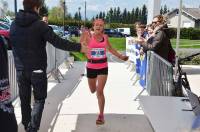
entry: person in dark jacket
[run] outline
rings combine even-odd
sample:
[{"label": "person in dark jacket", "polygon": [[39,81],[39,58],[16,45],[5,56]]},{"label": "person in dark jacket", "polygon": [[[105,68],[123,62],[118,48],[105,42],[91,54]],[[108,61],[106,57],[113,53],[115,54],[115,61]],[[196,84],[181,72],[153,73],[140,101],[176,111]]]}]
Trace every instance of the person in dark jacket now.
[{"label": "person in dark jacket", "polygon": [[[52,29],[44,22],[40,20],[39,14],[39,10],[43,3],[43,0],[23,0],[24,10],[20,10],[17,14],[15,19],[11,25],[10,30],[10,39],[13,46],[13,52],[15,64],[17,72],[17,78],[19,89],[19,95],[21,102],[22,124],[24,125],[26,132],[37,132],[39,129],[46,97],[47,97],[47,76],[46,74],[47,64],[46,41],[50,42],[54,47],[64,50],[70,51],[74,51],[87,53],[87,48],[83,44],[73,43],[67,40],[62,39],[54,33]],[[32,110],[30,105],[31,101],[31,86],[33,87],[34,102]]]},{"label": "person in dark jacket", "polygon": [[11,95],[10,91],[10,87],[8,73],[8,64],[7,47],[8,49],[7,41],[4,36],[0,33],[0,131],[3,132],[17,132],[18,130],[17,122],[15,117],[14,110],[13,106],[12,105]]},{"label": "person in dark jacket", "polygon": [[159,55],[166,60],[168,60],[168,57],[171,46],[170,38],[167,36],[163,28],[160,28],[161,24],[162,26],[164,22],[164,19],[162,15],[157,15],[159,16],[155,16],[153,20],[152,25],[154,26],[155,34],[152,42],[149,42],[147,39],[147,42],[141,41],[140,40],[138,41],[144,49],[145,51],[147,50],[151,50],[158,54]]}]

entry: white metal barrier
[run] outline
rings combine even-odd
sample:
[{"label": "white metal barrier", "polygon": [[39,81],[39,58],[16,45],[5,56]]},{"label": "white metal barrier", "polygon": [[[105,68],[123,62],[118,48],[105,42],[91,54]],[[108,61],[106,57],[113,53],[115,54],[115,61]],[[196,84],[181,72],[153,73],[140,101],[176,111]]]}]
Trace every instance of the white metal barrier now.
[{"label": "white metal barrier", "polygon": [[152,51],[148,51],[147,60],[147,93],[148,91],[149,95],[166,96],[171,96],[174,94],[174,90],[173,77],[173,68],[172,64],[167,61]]},{"label": "white metal barrier", "polygon": [[15,67],[14,60],[13,56],[12,51],[8,51],[8,58],[9,72],[9,77],[11,92],[10,90],[11,94],[12,100],[16,99],[18,95],[18,88],[16,75],[16,71]]},{"label": "white metal barrier", "polygon": [[[57,77],[61,75],[63,77],[58,68],[65,60],[68,60],[69,54],[67,51],[65,51],[57,49],[50,44],[48,42],[46,48],[47,54],[47,74],[53,74],[53,77],[59,82],[60,82],[59,77]],[[14,59],[13,56],[12,51],[8,51],[8,55],[9,71],[9,77],[11,90],[12,98],[13,100],[17,98],[19,93],[18,90],[17,79],[16,75],[16,71],[14,63]],[[70,64],[71,66],[71,62],[69,62]],[[58,73],[59,72],[59,75]]]}]

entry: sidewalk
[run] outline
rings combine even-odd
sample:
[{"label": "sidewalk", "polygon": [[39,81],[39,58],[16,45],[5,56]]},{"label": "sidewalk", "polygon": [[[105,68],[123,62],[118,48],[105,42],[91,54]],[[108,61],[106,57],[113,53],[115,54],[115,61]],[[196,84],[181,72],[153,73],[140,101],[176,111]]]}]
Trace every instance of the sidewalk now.
[{"label": "sidewalk", "polygon": [[[138,85],[132,86],[133,81],[130,80],[132,74],[124,63],[109,63],[109,75],[105,90],[106,105],[105,106],[105,117],[106,123],[102,126],[96,126],[95,122],[97,117],[98,107],[96,96],[95,94],[91,94],[89,90],[86,76],[82,77],[79,75],[85,72],[85,64],[81,62],[76,62],[73,68],[68,71],[61,69],[61,71],[64,75],[65,79],[59,84],[55,81],[49,81],[48,86],[48,97],[46,101],[45,107],[41,124],[40,131],[38,132],[130,132],[134,130],[134,132],[152,132],[152,129],[147,119],[144,115],[142,110],[138,110],[139,102],[133,100],[140,91],[141,89]],[[15,106],[15,110],[19,126],[19,132],[24,132],[23,125],[22,127],[21,120],[20,106],[19,101]]]}]

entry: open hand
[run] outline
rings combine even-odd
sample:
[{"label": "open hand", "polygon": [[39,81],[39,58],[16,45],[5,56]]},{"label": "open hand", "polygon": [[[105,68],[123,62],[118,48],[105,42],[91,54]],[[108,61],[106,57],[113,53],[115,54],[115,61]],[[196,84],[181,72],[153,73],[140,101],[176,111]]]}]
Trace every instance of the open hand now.
[{"label": "open hand", "polygon": [[141,44],[145,42],[146,41],[142,38],[138,39],[135,40],[137,44]]},{"label": "open hand", "polygon": [[82,44],[81,45],[81,52],[87,54],[88,50],[88,47],[86,45]]},{"label": "open hand", "polygon": [[121,60],[126,61],[130,58],[129,57],[124,55],[121,55],[120,58]]}]

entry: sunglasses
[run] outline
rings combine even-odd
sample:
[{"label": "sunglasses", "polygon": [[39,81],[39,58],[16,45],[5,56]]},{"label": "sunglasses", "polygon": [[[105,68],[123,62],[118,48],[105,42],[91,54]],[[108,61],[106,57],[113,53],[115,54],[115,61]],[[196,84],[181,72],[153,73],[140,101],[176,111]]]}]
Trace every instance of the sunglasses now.
[{"label": "sunglasses", "polygon": [[152,22],[152,24],[156,24],[158,21],[154,22]]},{"label": "sunglasses", "polygon": [[152,24],[156,24],[157,23],[161,21],[153,21]]}]

